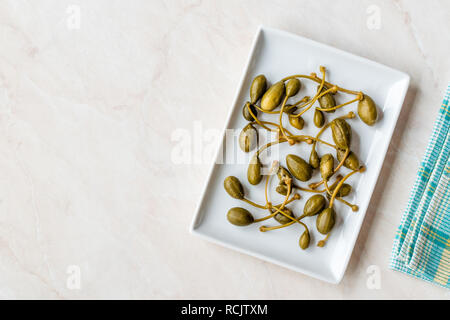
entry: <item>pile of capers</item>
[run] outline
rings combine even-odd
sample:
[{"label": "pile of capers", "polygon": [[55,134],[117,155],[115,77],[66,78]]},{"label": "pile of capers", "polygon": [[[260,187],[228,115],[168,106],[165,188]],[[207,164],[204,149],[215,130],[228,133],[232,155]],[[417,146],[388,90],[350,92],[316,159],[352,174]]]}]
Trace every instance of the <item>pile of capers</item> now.
[{"label": "pile of capers", "polygon": [[[251,158],[247,173],[248,182],[252,185],[257,185],[263,180],[262,169],[263,165],[260,159],[260,153],[274,145],[286,142],[291,146],[303,143],[312,147],[308,161],[295,154],[286,155],[286,168],[279,165],[278,161],[273,162],[269,173],[265,178],[265,193],[266,203],[262,205],[254,202],[245,197],[244,189],[238,178],[231,176],[224,179],[224,188],[231,197],[241,200],[256,208],[270,211],[269,215],[256,219],[248,210],[241,207],[231,208],[227,214],[228,221],[237,226],[246,226],[273,218],[279,224],[275,226],[260,226],[261,232],[284,228],[296,224],[302,225],[304,230],[299,239],[299,247],[304,250],[310,246],[311,237],[308,226],[301,220],[306,217],[316,216],[316,229],[326,237],[317,242],[317,246],[323,247],[328,239],[337,219],[333,203],[337,200],[348,206],[354,211],[358,211],[358,206],[343,199],[352,192],[352,186],[344,182],[353,174],[365,172],[365,167],[361,165],[357,156],[351,149],[352,129],[347,120],[355,118],[355,112],[350,112],[343,116],[334,118],[327,123],[326,114],[332,114],[338,109],[357,101],[357,114],[366,125],[373,126],[377,119],[377,109],[373,100],[367,94],[342,88],[325,80],[326,67],[320,66],[321,78],[314,73],[307,75],[299,74],[286,77],[267,88],[267,81],[265,75],[259,75],[254,78],[250,87],[250,101],[246,102],[242,111],[243,117],[249,122],[242,130],[239,136],[239,146],[245,153],[256,149],[258,138],[257,125],[276,134],[276,139],[259,148]],[[319,130],[315,136],[294,134],[284,127],[282,119],[283,113],[288,115],[291,126],[297,130],[302,130],[305,123],[302,115],[313,107],[316,102],[320,105],[314,109],[313,123]],[[318,83],[317,89],[313,98],[306,96],[292,104],[287,104],[289,98],[294,97],[299,91],[302,85],[300,78]],[[268,192],[269,180],[276,172],[279,182],[275,191],[286,197],[282,203],[274,205],[269,201]],[[300,199],[299,191],[314,193],[305,203],[302,214],[296,215],[286,205]],[[297,181],[308,182],[311,178],[315,169],[320,170],[321,180],[306,186],[299,185]],[[353,99],[341,104],[336,103],[335,96],[337,92],[355,96]],[[257,117],[261,113],[278,115],[278,123],[263,121]],[[335,153],[327,153],[320,156],[315,148],[318,143],[330,147]],[[334,144],[319,138],[326,129],[330,129]],[[342,166],[352,170],[344,176],[338,173]],[[330,184],[331,178],[335,181]]]}]

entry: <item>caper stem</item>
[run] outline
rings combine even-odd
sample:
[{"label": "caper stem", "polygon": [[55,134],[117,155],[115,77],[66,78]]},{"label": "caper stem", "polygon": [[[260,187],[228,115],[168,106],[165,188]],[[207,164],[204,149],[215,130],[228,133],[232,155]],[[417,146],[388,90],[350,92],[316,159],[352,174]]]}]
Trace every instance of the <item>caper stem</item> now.
[{"label": "caper stem", "polygon": [[[310,99],[308,98],[310,97],[306,96],[300,100],[293,105],[291,105],[285,108],[285,111],[287,111],[295,107],[299,104],[303,102],[306,102]],[[252,104],[257,110],[263,112],[263,113],[272,114],[279,114],[279,111],[268,111],[263,109],[257,105],[256,104]]]},{"label": "caper stem", "polygon": [[274,217],[277,213],[278,215],[278,212],[273,212],[273,213],[264,217],[259,219],[255,219],[254,222],[259,222],[267,220]]},{"label": "caper stem", "polygon": [[296,78],[303,78],[312,80],[317,82],[317,75],[316,77],[308,75],[300,74],[294,74],[296,75],[292,75],[284,78],[280,81],[286,82],[285,81]]},{"label": "caper stem", "polygon": [[325,67],[321,66],[320,65],[320,70],[322,74],[323,78],[317,91],[315,95],[312,100],[309,101],[300,108],[306,107],[306,108],[297,114],[292,117],[299,117],[310,109],[317,100],[322,96],[328,92],[328,90],[333,91],[335,90],[333,89],[329,89],[324,92],[321,95],[321,91],[324,85],[325,79]]},{"label": "caper stem", "polygon": [[[310,76],[311,75],[295,74],[297,75],[293,75],[283,78],[282,81],[286,81],[295,78],[304,78],[309,79],[318,83],[321,83],[322,81],[323,80],[316,76],[318,75]],[[350,90],[337,86],[336,86],[338,91],[340,91],[349,94],[358,95],[359,93],[360,92]],[[324,84],[324,86],[329,87],[335,86],[335,85],[329,82],[325,81]]]},{"label": "caper stem", "polygon": [[285,224],[277,226],[268,227],[266,226],[262,226],[259,228],[261,232],[264,232],[278,229],[286,227],[291,225],[295,223],[296,222],[290,221],[292,222],[289,222]]},{"label": "caper stem", "polygon": [[323,144],[327,145],[335,149],[339,149],[338,148],[337,146],[332,144],[320,139],[316,138],[311,138],[315,140],[313,141],[319,142]]},{"label": "caper stem", "polygon": [[314,137],[313,137],[306,135],[290,135],[289,138],[301,141],[304,141],[310,144],[312,144],[314,141]]},{"label": "caper stem", "polygon": [[338,109],[350,104],[357,101],[361,100],[360,96],[359,96],[356,98],[351,100],[344,103],[331,108],[317,108],[317,110],[324,111],[330,111]]},{"label": "caper stem", "polygon": [[277,132],[277,130],[275,130],[271,129],[263,124],[251,110],[250,106],[248,104],[246,105],[248,110],[250,114],[257,123],[262,127],[269,131]]},{"label": "caper stem", "polygon": [[309,184],[309,187],[312,189],[314,189],[318,187],[324,183],[324,182],[322,179],[321,181],[314,183]]},{"label": "caper stem", "polygon": [[338,165],[334,170],[333,174],[337,172],[342,166],[347,158],[350,152],[350,150],[351,149],[347,148],[343,158]]},{"label": "caper stem", "polygon": [[299,220],[302,216],[296,219],[297,218],[291,217],[291,216],[287,214],[282,211],[278,212],[280,213],[286,217],[292,220],[293,223],[297,222],[305,227],[305,229],[309,231],[306,225]]},{"label": "caper stem", "polygon": [[305,229],[309,231],[306,225],[303,222],[299,221],[305,217],[304,215],[303,215],[298,218],[285,224],[277,226],[270,227],[262,226],[260,227],[260,231],[264,232],[278,229],[287,227],[295,223],[295,222],[299,222]]},{"label": "caper stem", "polygon": [[318,190],[310,189],[299,187],[298,189],[302,191],[314,193],[322,193],[326,191],[327,190]]},{"label": "caper stem", "polygon": [[329,203],[329,208],[332,208],[334,200],[339,190],[342,186],[343,184],[349,177],[358,172],[364,172],[365,168],[362,166],[357,170],[355,170],[349,173],[345,176],[343,178],[334,189],[334,190]]},{"label": "caper stem", "polygon": [[268,111],[261,108],[257,105],[256,104],[252,104],[252,106],[253,106],[259,111],[264,112],[262,113],[273,114],[277,114],[280,112],[276,111]]},{"label": "caper stem", "polygon": [[357,205],[350,203],[342,198],[343,197],[336,197],[336,199],[350,207],[354,212],[358,211],[359,207]]},{"label": "caper stem", "polygon": [[[304,101],[303,99],[299,101],[295,104],[292,106],[296,106],[299,109],[301,109],[305,107],[310,105],[311,103],[315,103],[313,102],[317,100],[313,100],[319,95],[319,93],[315,93],[317,94],[313,97],[314,98],[310,100],[310,99]],[[300,106],[298,106],[298,104],[302,103],[304,104]]]},{"label": "caper stem", "polygon": [[326,243],[331,233],[331,230],[322,241],[321,239],[317,244],[318,247],[323,247]]},{"label": "caper stem", "polygon": [[282,134],[282,136],[288,140],[289,142],[289,140],[285,133],[284,128],[282,124],[282,119],[284,108],[288,98],[290,97],[286,96],[283,101],[280,112],[279,113],[279,122],[280,130]]},{"label": "caper stem", "polygon": [[[312,183],[308,186],[312,189],[314,189],[316,188],[324,183],[324,180],[322,180],[316,183]],[[334,188],[339,181],[344,177],[340,174],[336,176],[336,180],[330,187],[330,189]],[[323,190],[320,192],[324,192],[327,190]]]},{"label": "caper stem", "polygon": [[301,100],[300,100],[295,103],[287,109],[285,110],[288,110],[295,107],[300,108],[304,107],[302,106],[298,107],[299,104],[302,103],[308,102],[310,99],[310,97],[308,96],[303,97]]},{"label": "caper stem", "polygon": [[[282,79],[282,81],[290,80],[290,79],[294,78],[298,78],[298,77],[302,78],[306,78],[315,81],[317,81],[318,78],[316,74],[314,73],[310,74],[312,75],[296,75],[287,77]],[[318,94],[322,89],[325,83],[325,76],[326,68],[323,66],[321,66],[319,67],[323,77],[320,82],[320,86],[318,90],[317,89]]]},{"label": "caper stem", "polygon": [[[314,152],[316,147],[316,142],[317,144],[318,139],[321,135],[331,124],[331,122],[330,122],[326,124],[325,124],[317,134],[315,138],[316,139],[313,144],[311,153],[312,152]],[[355,115],[353,112],[349,112],[349,113],[343,116],[335,118],[336,119],[351,119],[355,117]],[[336,148],[337,150],[337,147]]]},{"label": "caper stem", "polygon": [[[301,197],[297,194],[293,194],[295,195],[289,199],[286,203],[286,205],[296,200],[299,200],[300,198]],[[273,207],[274,207],[269,201],[268,204],[262,208],[260,209],[269,209]],[[281,206],[281,202],[280,204],[274,206],[277,207]]]},{"label": "caper stem", "polygon": [[[286,205],[296,200],[299,200],[300,198],[301,197],[297,194],[294,194],[294,196],[286,202]],[[281,204],[277,205],[275,206],[278,207],[281,205]]]},{"label": "caper stem", "polygon": [[[270,210],[276,210],[267,216],[257,219],[254,220],[254,222],[259,222],[275,217],[278,213],[283,212],[284,212],[283,210],[275,208],[278,206],[272,206],[272,209]],[[285,206],[287,203],[286,201]]]},{"label": "caper stem", "polygon": [[[283,137],[279,137],[278,140],[273,141],[263,146],[255,152],[255,156],[259,156],[261,153],[261,152],[270,147],[277,144],[287,142],[287,140]],[[311,137],[303,135],[298,135],[296,136],[290,135],[290,138],[297,139],[301,141],[306,141],[310,140],[312,141]]]},{"label": "caper stem", "polygon": [[336,179],[334,183],[330,186],[331,189],[335,187],[336,187],[336,185],[340,182],[343,177],[341,174],[338,174],[336,177]]},{"label": "caper stem", "polygon": [[[256,203],[248,199],[245,198],[241,199],[241,200],[257,208],[263,209],[267,209],[273,206],[269,205],[271,206],[266,205],[264,206]],[[288,204],[294,201],[300,199],[294,195],[294,196],[285,203]],[[276,205],[278,206],[282,205],[280,204],[281,205]]]},{"label": "caper stem", "polygon": [[[255,152],[255,156],[257,157],[266,149],[274,145],[288,141],[283,137],[279,137],[278,140],[277,140],[267,143],[260,148]],[[289,138],[307,142],[311,144],[314,138],[314,137],[307,136],[303,135],[296,135],[298,136],[289,135]],[[307,141],[312,141],[310,142]]]},{"label": "caper stem", "polygon": [[325,191],[326,189],[327,193],[331,195],[331,192],[328,186],[327,181],[329,181],[325,179],[324,178],[323,183],[325,187]]},{"label": "caper stem", "polygon": [[261,152],[270,147],[277,144],[282,143],[288,141],[281,137],[279,139],[266,144],[266,145],[263,146],[255,152],[255,156],[259,156]]},{"label": "caper stem", "polygon": [[268,206],[263,206],[256,203],[248,199],[245,198],[241,199],[241,200],[255,207],[262,209],[266,209],[267,207]]},{"label": "caper stem", "polygon": [[279,211],[276,211],[272,213],[271,214],[261,218],[253,220],[255,221],[253,222],[260,222],[271,218],[275,216],[278,212]]},{"label": "caper stem", "polygon": [[[281,205],[277,208],[272,206],[268,209],[270,210],[274,209],[276,211],[267,216],[259,219],[255,219],[254,222],[258,222],[263,221],[270,218],[274,216],[278,213],[281,213],[289,198],[291,191],[292,180],[288,178],[287,183],[288,189],[286,194],[285,199]],[[269,203],[267,195],[267,187],[269,179],[270,178],[267,178],[266,183],[266,200],[269,205]]]},{"label": "caper stem", "polygon": [[269,180],[271,175],[270,174],[266,176],[265,189],[265,194],[266,206],[269,206],[269,210],[270,208],[269,203],[270,205],[270,203],[268,199],[268,186]]},{"label": "caper stem", "polygon": [[[262,121],[260,120],[261,123],[264,124],[272,125],[278,128],[279,130],[280,126],[279,125],[273,122],[266,121]],[[289,130],[288,132],[288,129],[284,128],[284,129],[289,135],[293,135],[292,134]],[[252,124],[256,123],[259,124],[256,121],[254,122],[250,123]],[[273,132],[272,129],[271,132]]]},{"label": "caper stem", "polygon": [[[269,180],[272,175],[275,172],[273,172],[276,166],[278,166],[278,161],[273,161],[273,162],[270,169],[269,173],[266,177],[265,188],[265,195],[266,205],[269,210],[272,208],[271,204],[268,199],[268,188]],[[289,193],[288,194],[289,196]]]},{"label": "caper stem", "polygon": [[327,145],[335,149],[339,149],[338,148],[337,146],[323,140],[319,139],[318,138],[306,135],[290,135],[289,138],[296,139],[301,139],[306,141],[310,140],[313,142],[311,143],[319,142],[323,144]]},{"label": "caper stem", "polygon": [[326,94],[330,92],[332,92],[335,90],[332,88],[330,88],[315,96],[314,97],[311,101],[310,101],[305,104],[309,106],[305,108],[305,109],[298,113],[299,114],[292,115],[292,117],[299,117],[309,110],[313,105],[316,100]]},{"label": "caper stem", "polygon": [[314,152],[315,150],[316,145],[317,141],[317,140],[321,135],[331,124],[331,122],[330,122],[326,124],[325,124],[319,131],[316,135],[315,139],[316,139],[313,144],[312,147],[312,151],[310,152]]}]

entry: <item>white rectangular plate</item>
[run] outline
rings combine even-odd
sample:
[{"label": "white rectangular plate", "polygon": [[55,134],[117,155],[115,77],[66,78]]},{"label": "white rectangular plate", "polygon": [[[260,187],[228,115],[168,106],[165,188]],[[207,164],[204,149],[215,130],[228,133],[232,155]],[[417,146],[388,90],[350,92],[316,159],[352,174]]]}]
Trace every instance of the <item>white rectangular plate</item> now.
[{"label": "white rectangular plate", "polygon": [[[250,185],[246,179],[247,163],[221,164],[221,160],[233,152],[244,153],[227,140],[223,139],[191,227],[191,232],[208,240],[305,274],[333,283],[339,283],[343,276],[352,252],[385,156],[409,83],[409,76],[404,73],[326,45],[282,31],[261,27],[256,35],[251,53],[225,128],[239,130],[247,124],[241,113],[243,104],[249,99],[249,89],[252,79],[259,74],[265,74],[269,83],[273,83],[286,76],[294,74],[309,74],[314,71],[320,76],[319,65],[327,67],[327,80],[342,87],[357,91],[361,91],[371,96],[377,105],[379,113],[379,120],[374,127],[367,126],[357,118],[348,120],[353,130],[352,149],[367,168],[366,173],[353,175],[348,181],[354,190],[347,200],[359,205],[359,212],[353,212],[348,207],[337,202],[335,208],[338,216],[336,224],[325,247],[321,248],[316,246],[317,241],[323,238],[315,229],[315,216],[304,219],[312,234],[310,247],[302,252],[298,245],[298,240],[303,230],[299,223],[287,228],[263,233],[259,231],[259,225],[277,225],[273,219],[246,227],[235,227],[226,220],[226,213],[230,208],[238,206],[246,208],[259,218],[267,215],[268,211],[256,209],[239,200],[231,198],[223,189],[224,178],[231,175],[238,177],[243,184],[247,196],[253,201],[264,204],[264,181],[255,187]],[[285,167],[285,156],[291,152],[309,160],[310,146],[304,143],[299,145],[291,146],[284,144],[280,146],[279,159],[281,164]],[[314,112],[310,111],[304,115],[306,126],[302,131],[291,130],[297,133],[314,135],[318,130],[312,123],[312,116]],[[290,101],[295,101],[306,94],[312,96],[317,84],[307,80],[302,80],[302,88],[298,95]],[[311,194],[301,191],[302,199],[289,206],[297,216],[302,213],[304,202]],[[356,110],[356,102],[325,116],[328,121],[336,117]],[[281,203],[284,198],[273,191],[278,180],[275,176],[272,180],[270,195],[271,203]],[[336,97],[338,103],[342,103],[355,97],[339,93]],[[329,152],[334,154],[333,150],[323,145],[318,145],[319,156]],[[321,138],[332,143],[331,136],[328,129]],[[264,115],[262,119],[277,122],[274,115]],[[267,165],[273,158],[265,157],[262,161]],[[321,180],[317,172],[310,181]],[[285,117],[284,123],[289,123]],[[350,171],[340,169],[345,173]]]}]

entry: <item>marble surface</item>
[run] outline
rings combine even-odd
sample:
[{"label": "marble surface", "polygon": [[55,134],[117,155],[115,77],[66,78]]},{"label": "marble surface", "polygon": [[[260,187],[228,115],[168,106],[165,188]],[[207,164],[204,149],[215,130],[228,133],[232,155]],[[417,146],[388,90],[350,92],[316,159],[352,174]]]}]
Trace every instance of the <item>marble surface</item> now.
[{"label": "marble surface", "polygon": [[[449,291],[387,269],[392,242],[450,76],[449,44],[444,33],[450,29],[450,5],[448,1],[239,1],[111,1],[107,0],[85,1],[26,1],[0,1],[0,31],[2,42],[0,63],[0,298],[88,299],[101,298],[190,298],[345,299],[349,298],[450,299]],[[193,134],[197,125],[212,131],[222,129],[240,79],[258,24],[286,30],[368,58],[404,71],[411,75],[411,85],[359,238],[343,281],[338,285],[328,284],[207,242],[189,234],[188,229],[212,164],[209,157],[193,163],[173,164],[171,156],[174,145],[174,132],[181,130]],[[213,148],[215,139],[203,143],[202,148]],[[370,285],[376,273],[379,285]]]}]

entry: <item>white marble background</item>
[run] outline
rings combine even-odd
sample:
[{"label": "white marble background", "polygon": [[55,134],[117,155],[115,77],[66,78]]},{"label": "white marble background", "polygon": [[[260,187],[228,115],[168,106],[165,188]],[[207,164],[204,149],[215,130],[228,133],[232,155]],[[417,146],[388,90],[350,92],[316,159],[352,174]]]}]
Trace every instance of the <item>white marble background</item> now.
[{"label": "white marble background", "polygon": [[[387,266],[395,233],[450,76],[449,42],[450,20],[450,3],[444,0],[424,1],[239,1],[120,1],[42,0],[36,1],[2,0],[0,6],[0,298],[55,298],[59,299],[100,298],[240,298],[297,299],[338,298],[450,298],[446,290],[390,270]],[[223,129],[258,24],[282,29],[340,48],[407,72],[412,76],[411,86],[361,233],[344,279],[339,285],[331,285],[204,241],[189,234],[188,229],[211,163],[174,166],[169,159],[174,142],[170,138],[176,127],[192,131],[195,121],[200,121],[205,129]],[[380,267],[381,288],[373,290],[366,285],[371,264]],[[375,4],[380,11],[380,29],[367,28],[368,8]],[[80,289],[72,281],[77,267],[81,273]]]}]

